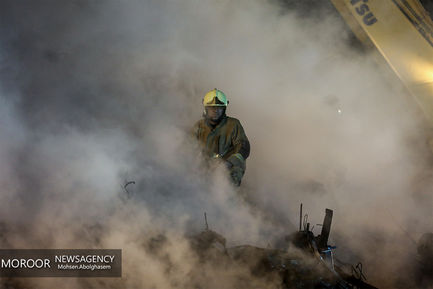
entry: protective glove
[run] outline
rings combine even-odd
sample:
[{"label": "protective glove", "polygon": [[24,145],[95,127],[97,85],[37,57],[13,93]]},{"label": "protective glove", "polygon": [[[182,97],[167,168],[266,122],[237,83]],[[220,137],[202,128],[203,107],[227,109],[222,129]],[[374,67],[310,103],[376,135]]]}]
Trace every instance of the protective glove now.
[{"label": "protective glove", "polygon": [[243,175],[243,173],[244,173],[242,168],[234,166],[234,167],[231,168],[230,173],[231,178],[232,182],[235,186],[240,186]]}]

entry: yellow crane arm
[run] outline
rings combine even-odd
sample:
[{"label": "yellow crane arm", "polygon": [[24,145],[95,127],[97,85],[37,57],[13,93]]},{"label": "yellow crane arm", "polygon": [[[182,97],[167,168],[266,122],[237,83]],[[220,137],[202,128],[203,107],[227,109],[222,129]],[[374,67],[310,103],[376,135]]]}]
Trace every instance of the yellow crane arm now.
[{"label": "yellow crane arm", "polygon": [[433,125],[433,23],[430,17],[418,0],[331,0],[334,5],[359,39],[368,46],[375,46],[379,51],[393,70],[415,98],[429,120]]}]

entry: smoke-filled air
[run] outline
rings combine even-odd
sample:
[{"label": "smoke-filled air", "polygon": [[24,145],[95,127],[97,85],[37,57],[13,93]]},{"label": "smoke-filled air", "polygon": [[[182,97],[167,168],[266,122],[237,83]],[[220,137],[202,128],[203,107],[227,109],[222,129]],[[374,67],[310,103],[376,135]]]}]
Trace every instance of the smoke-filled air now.
[{"label": "smoke-filled air", "polygon": [[[298,230],[300,203],[311,225],[321,224],[326,207],[335,211],[329,243],[336,246],[335,256],[347,263],[362,263],[367,280],[380,288],[413,288],[415,281],[416,243],[424,232],[433,232],[431,152],[427,149],[423,114],[390,69],[383,65],[376,52],[361,48],[332,5],[317,4],[307,8],[287,5],[283,1],[249,0],[184,0],[30,1],[20,0],[0,2],[0,247],[5,248],[95,248],[122,249],[122,278],[52,278],[2,279],[3,288],[281,288],[256,276],[241,266],[201,265],[200,258],[191,248],[189,239],[206,228],[205,213],[208,227],[226,238],[227,246],[250,245],[264,248],[275,246],[285,235]],[[227,114],[240,120],[249,139],[251,152],[240,188],[232,186],[222,165],[209,168],[190,129],[203,115],[202,100],[206,92],[215,88],[221,89],[228,97]],[[319,225],[312,232],[320,232]]]}]

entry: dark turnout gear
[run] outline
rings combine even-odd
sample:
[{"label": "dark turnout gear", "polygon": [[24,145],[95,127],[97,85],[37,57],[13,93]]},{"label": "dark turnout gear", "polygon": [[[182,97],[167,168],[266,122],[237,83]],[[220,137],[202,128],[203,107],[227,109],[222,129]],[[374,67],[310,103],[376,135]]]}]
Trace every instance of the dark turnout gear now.
[{"label": "dark turnout gear", "polygon": [[227,162],[227,168],[229,169],[231,178],[235,185],[239,186],[246,169],[246,159],[248,158],[250,151],[250,145],[248,139],[240,122],[238,119],[224,115],[221,119],[218,124],[214,125],[205,117],[197,122],[194,127],[194,135],[203,146],[204,153],[211,158],[218,158]]}]

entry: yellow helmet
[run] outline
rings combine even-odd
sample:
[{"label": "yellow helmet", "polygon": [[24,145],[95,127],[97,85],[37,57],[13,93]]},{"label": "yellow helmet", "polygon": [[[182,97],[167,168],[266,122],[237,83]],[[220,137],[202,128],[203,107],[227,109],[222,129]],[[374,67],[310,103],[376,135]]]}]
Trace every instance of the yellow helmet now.
[{"label": "yellow helmet", "polygon": [[206,94],[203,99],[203,105],[206,106],[222,106],[226,107],[228,104],[229,103],[225,94],[221,91],[215,88],[207,93]]}]

